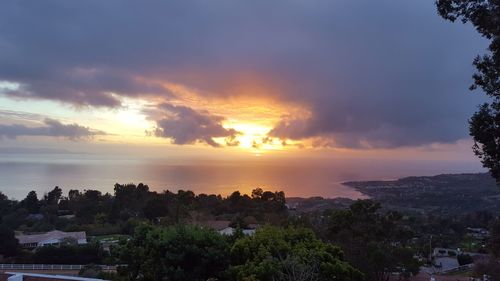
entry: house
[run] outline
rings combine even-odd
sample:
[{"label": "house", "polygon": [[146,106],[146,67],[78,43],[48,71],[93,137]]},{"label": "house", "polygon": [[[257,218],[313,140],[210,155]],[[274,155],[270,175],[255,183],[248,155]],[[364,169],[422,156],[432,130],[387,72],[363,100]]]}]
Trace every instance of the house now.
[{"label": "house", "polygon": [[490,233],[489,230],[482,228],[476,228],[468,227],[467,230],[467,234],[472,237],[476,239],[484,240],[490,237]]},{"label": "house", "polygon": [[[236,228],[231,227],[227,227],[223,229],[218,231],[220,235],[232,235],[236,232]],[[255,234],[256,230],[254,229],[242,229],[242,233],[247,236],[250,236]]]},{"label": "house", "polygon": [[244,235],[249,236],[251,236],[255,234],[256,230],[257,229],[243,229],[242,231]]},{"label": "house", "polygon": [[207,220],[209,221],[204,221],[199,223],[199,225],[204,227],[212,229],[218,232],[223,232],[229,228],[230,228],[229,224],[230,226],[231,221],[227,220]]},{"label": "house", "polygon": [[218,234],[225,235],[233,235],[236,229],[232,227],[227,227],[218,231],[220,233]]},{"label": "house", "polygon": [[462,253],[460,249],[456,249],[440,248],[434,248],[433,251],[433,257],[455,257],[460,254]]},{"label": "house", "polygon": [[78,281],[105,281],[102,279],[86,278],[73,276],[59,275],[38,274],[28,273],[7,272],[5,273],[0,273],[0,281],[63,281],[67,280]]},{"label": "house", "polygon": [[65,241],[69,240],[73,240],[78,244],[87,244],[86,232],[66,232],[55,230],[48,232],[44,233],[32,234],[26,234],[16,233],[16,237],[23,248],[32,249],[38,247],[49,245],[58,245]]},{"label": "house", "polygon": [[[225,220],[216,220],[214,221],[207,221],[200,223],[203,226],[214,230],[218,232],[219,234],[224,235],[233,235],[237,229],[230,226],[231,221]],[[244,235],[251,235],[255,234],[256,228],[259,226],[256,224],[251,224],[246,228],[242,229],[242,231]]]},{"label": "house", "polygon": [[200,222],[199,224],[204,227],[212,229],[223,235],[232,235],[234,232],[234,228],[230,227],[230,225],[231,221],[227,220],[210,220],[208,221]]}]

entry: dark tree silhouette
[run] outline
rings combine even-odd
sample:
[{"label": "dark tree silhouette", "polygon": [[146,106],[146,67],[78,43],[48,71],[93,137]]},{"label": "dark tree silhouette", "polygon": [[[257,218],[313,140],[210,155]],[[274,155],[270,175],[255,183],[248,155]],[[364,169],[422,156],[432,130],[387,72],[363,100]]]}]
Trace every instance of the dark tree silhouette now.
[{"label": "dark tree silhouette", "polygon": [[500,219],[498,219],[492,223],[491,232],[491,237],[489,240],[489,247],[493,255],[500,258]]},{"label": "dark tree silhouette", "polygon": [[154,222],[157,218],[162,217],[168,214],[169,209],[166,200],[160,198],[156,198],[149,201],[148,201],[143,209],[143,213],[145,217]]},{"label": "dark tree silhouette", "polygon": [[15,255],[17,253],[19,244],[18,245],[18,240],[15,238],[14,231],[8,227],[0,224],[0,255],[6,256],[6,257]]},{"label": "dark tree silhouette", "polygon": [[21,201],[21,205],[25,208],[27,209],[30,214],[35,214],[39,212],[40,206],[39,201],[37,197],[37,195],[35,191],[30,191],[24,200]]},{"label": "dark tree silhouette", "polygon": [[402,224],[403,215],[393,211],[385,213],[379,211],[381,207],[379,203],[369,200],[358,200],[346,210],[333,211],[325,217],[328,223],[327,239],[340,246],[344,251],[346,260],[365,274],[366,280],[375,281],[383,281],[388,280],[392,274],[398,272],[401,277],[408,278],[418,273],[420,264],[414,257],[415,253],[409,246],[414,233]]},{"label": "dark tree silhouette", "polygon": [[479,88],[483,90],[487,96],[491,97],[491,102],[481,105],[478,110],[472,117],[469,122],[470,128],[470,134],[473,138],[475,143],[473,149],[476,155],[481,159],[483,166],[489,169],[492,175],[500,186],[500,0],[438,0],[436,2],[439,14],[444,18],[453,22],[459,19],[464,23],[470,22],[482,36],[490,40],[489,53],[482,56],[477,56],[473,63],[476,68],[477,72],[473,75],[474,83],[470,88],[472,90]]},{"label": "dark tree silhouette", "polygon": [[57,186],[55,188],[46,195],[45,194],[44,200],[45,200],[47,204],[52,205],[57,204],[59,201],[62,195],[62,189]]}]

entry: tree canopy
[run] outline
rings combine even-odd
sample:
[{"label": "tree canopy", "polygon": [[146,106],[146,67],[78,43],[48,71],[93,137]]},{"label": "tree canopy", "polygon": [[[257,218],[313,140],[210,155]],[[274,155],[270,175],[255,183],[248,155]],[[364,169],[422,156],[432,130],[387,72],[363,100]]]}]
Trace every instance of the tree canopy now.
[{"label": "tree canopy", "polygon": [[77,245],[74,243],[69,242],[58,246],[53,246],[51,245],[38,248],[34,251],[32,258],[33,263],[48,264],[90,264],[92,263],[99,264],[103,263],[103,259],[108,255],[102,249],[98,243],[92,243],[81,245]]},{"label": "tree canopy", "polygon": [[285,229],[268,226],[258,230],[254,236],[246,237],[236,241],[231,251],[231,265],[230,271],[232,278],[236,280],[259,280],[263,281],[282,280],[360,280],[361,273],[342,260],[342,251],[337,247],[317,239],[311,230],[303,228],[289,228]]},{"label": "tree canopy", "polygon": [[403,215],[396,212],[380,213],[380,204],[367,200],[358,200],[356,203],[352,204],[348,210],[343,210],[335,211],[328,216],[329,224],[329,230],[327,236],[331,241],[339,245],[344,249],[347,261],[365,274],[366,280],[375,281],[384,281],[393,273],[398,272],[402,276],[409,277],[419,272],[419,263],[414,257],[415,253],[408,245],[414,234],[400,224]]},{"label": "tree canopy", "polygon": [[137,228],[133,238],[126,242],[125,246],[119,249],[119,255],[122,261],[127,264],[127,272],[129,280],[183,280],[204,281],[210,278],[219,278],[229,264],[229,245],[223,237],[214,231],[193,226],[177,226],[165,228],[144,225]]},{"label": "tree canopy", "polygon": [[483,90],[486,95],[491,98],[491,101],[480,106],[478,111],[473,115],[469,122],[470,135],[473,137],[475,143],[473,147],[474,152],[481,160],[484,166],[490,170],[492,176],[496,179],[500,186],[500,0],[437,0],[437,6],[439,14],[444,18],[453,22],[459,19],[464,23],[470,22],[483,37],[491,41],[488,49],[488,53],[475,58],[473,63],[477,70],[473,77],[475,83],[471,86],[471,90],[479,88]]},{"label": "tree canopy", "polygon": [[14,231],[5,226],[1,224],[0,225],[0,255],[7,257],[15,255],[17,252],[19,247],[18,240],[15,238]]}]

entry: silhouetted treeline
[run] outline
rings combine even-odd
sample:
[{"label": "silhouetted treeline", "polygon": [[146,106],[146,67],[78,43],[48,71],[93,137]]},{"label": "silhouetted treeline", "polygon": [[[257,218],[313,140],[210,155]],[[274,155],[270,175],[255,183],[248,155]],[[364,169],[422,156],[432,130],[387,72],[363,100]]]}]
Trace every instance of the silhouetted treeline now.
[{"label": "silhouetted treeline", "polygon": [[5,195],[0,193],[0,224],[12,229],[34,232],[56,229],[68,231],[85,230],[97,235],[121,233],[132,234],[137,221],[146,220],[156,224],[170,224],[211,220],[232,220],[234,225],[244,226],[250,223],[269,223],[278,224],[286,219],[285,193],[281,192],[271,192],[256,188],[249,196],[236,191],[226,197],[219,195],[196,194],[191,191],[180,190],[176,192],[167,191],[161,192],[150,191],[147,185],[141,184],[116,184],[114,188],[114,194],[104,193],[97,190],[70,190],[65,197],[60,187],[56,187],[39,199],[35,191],[30,191],[22,201],[9,200]]}]

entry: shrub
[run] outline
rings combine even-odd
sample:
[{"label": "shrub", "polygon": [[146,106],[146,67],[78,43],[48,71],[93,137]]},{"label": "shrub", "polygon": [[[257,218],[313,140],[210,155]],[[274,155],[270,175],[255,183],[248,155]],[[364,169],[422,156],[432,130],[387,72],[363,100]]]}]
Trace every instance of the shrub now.
[{"label": "shrub", "polygon": [[472,264],[474,262],[472,257],[470,255],[466,254],[461,254],[457,256],[457,260],[460,266],[468,264]]}]

